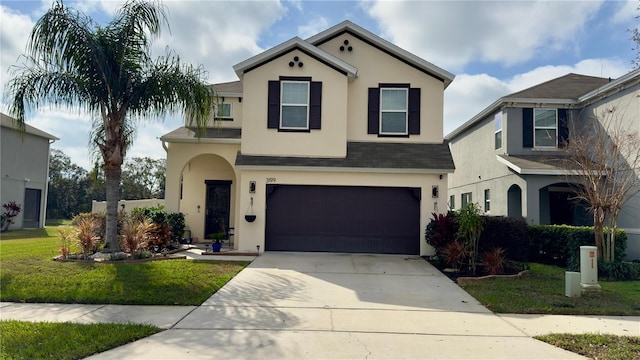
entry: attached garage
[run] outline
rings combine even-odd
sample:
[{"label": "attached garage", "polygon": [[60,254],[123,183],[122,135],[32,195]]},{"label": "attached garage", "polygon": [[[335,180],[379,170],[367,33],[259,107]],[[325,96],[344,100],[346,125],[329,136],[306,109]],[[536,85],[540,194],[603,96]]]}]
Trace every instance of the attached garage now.
[{"label": "attached garage", "polygon": [[400,254],[419,254],[420,240],[420,207],[421,189],[404,187],[315,186],[305,185],[275,185],[267,184],[265,246],[267,251],[303,251]]}]

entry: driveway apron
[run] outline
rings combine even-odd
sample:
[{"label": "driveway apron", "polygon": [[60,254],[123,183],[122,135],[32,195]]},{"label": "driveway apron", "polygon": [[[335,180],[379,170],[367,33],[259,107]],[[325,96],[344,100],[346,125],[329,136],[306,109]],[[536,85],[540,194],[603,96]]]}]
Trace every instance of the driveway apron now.
[{"label": "driveway apron", "polygon": [[96,359],[148,358],[231,359],[372,359],[376,358],[401,359],[453,358],[458,359],[578,359],[582,357],[531,338],[488,310],[449,279],[420,257],[391,255],[268,252],[258,258],[203,304],[191,312],[169,330],[95,356]]}]

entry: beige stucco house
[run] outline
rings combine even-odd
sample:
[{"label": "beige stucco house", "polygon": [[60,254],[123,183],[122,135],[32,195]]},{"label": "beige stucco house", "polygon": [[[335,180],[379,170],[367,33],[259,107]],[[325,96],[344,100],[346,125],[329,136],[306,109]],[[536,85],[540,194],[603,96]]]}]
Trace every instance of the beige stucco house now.
[{"label": "beige stucco house", "polygon": [[455,76],[350,22],[346,21],[305,40],[295,37],[234,66],[239,81],[214,85],[219,97],[217,116],[198,139],[187,118],[184,126],[160,137],[167,151],[166,210],[184,212],[189,230],[200,239],[212,233],[233,231],[233,247],[238,250],[311,251],[428,254],[430,250],[422,235],[431,213],[447,211],[447,176],[455,170],[448,146],[443,140],[443,94]]},{"label": "beige stucco house", "polygon": [[48,183],[50,144],[58,138],[25,123],[25,132],[22,136],[15,128],[15,119],[0,113],[0,205],[15,201],[22,209],[9,229],[32,228],[43,228],[45,224]]},{"label": "beige stucco house", "polygon": [[[580,183],[574,177],[575,172],[566,170],[562,161],[562,147],[565,141],[571,142],[572,132],[587,128],[588,122],[620,121],[626,129],[640,133],[640,68],[616,79],[569,74],[500,98],[464,124],[446,136],[457,168],[455,173],[448,178],[449,207],[457,210],[467,202],[477,203],[487,214],[527,218],[529,224],[550,224],[593,225],[593,219],[583,205],[572,200],[574,191],[570,184]],[[640,193],[627,202],[621,213],[618,225],[628,234],[627,259],[640,259]],[[607,114],[615,115],[616,119],[610,119]]]}]

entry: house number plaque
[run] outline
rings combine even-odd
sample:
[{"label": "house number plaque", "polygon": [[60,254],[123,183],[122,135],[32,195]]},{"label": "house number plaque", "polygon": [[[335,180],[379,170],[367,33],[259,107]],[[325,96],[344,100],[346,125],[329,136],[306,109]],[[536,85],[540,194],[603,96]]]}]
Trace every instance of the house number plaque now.
[{"label": "house number plaque", "polygon": [[268,177],[267,179],[266,177],[266,182],[269,183],[274,183],[276,182],[276,178],[272,177]]}]

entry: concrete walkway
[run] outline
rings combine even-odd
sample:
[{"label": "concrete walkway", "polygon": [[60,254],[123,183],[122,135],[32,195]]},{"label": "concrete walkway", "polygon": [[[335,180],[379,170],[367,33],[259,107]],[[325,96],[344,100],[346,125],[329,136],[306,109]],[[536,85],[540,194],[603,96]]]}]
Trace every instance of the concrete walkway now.
[{"label": "concrete walkway", "polygon": [[123,359],[276,358],[355,359],[374,358],[577,359],[582,357],[530,338],[535,335],[553,332],[581,333],[585,332],[640,336],[640,317],[556,316],[493,314],[429,264],[417,257],[370,255],[295,253],[265,253],[200,306],[145,306],[0,303],[0,318],[34,321],[111,322],[150,323],[169,330],[91,357],[97,359]]}]

